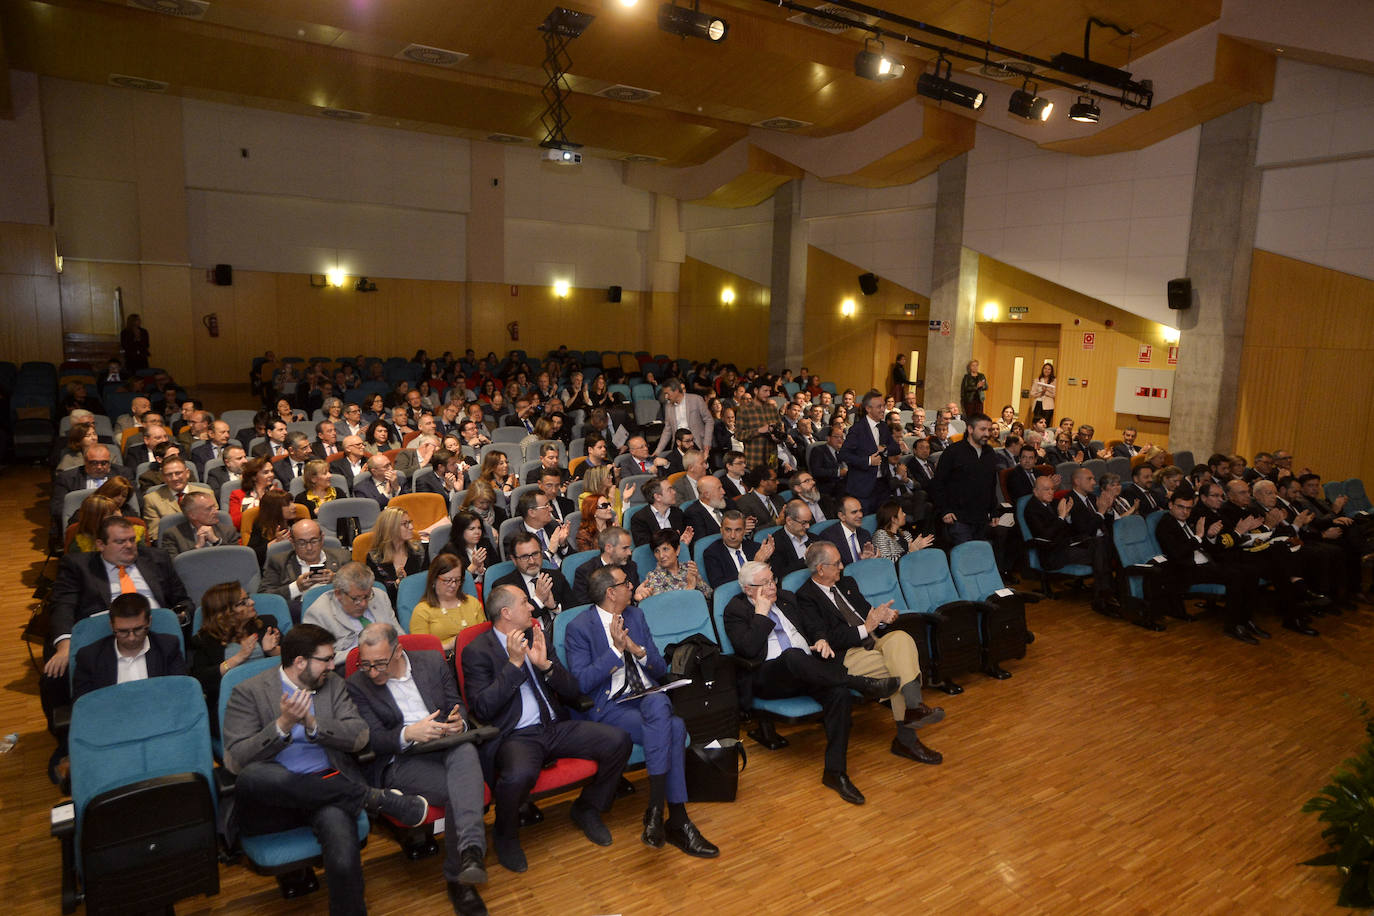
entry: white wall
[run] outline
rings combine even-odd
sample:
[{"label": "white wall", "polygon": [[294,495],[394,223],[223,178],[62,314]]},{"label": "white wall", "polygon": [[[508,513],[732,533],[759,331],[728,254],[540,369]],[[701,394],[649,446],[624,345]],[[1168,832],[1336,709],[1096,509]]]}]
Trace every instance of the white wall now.
[{"label": "white wall", "polygon": [[635,291],[648,288],[645,267],[645,233],[635,230],[586,225],[575,225],[507,217],[505,225],[505,258],[507,281],[513,284],[547,286],[558,280],[566,280],[574,287],[596,288],[618,285]]},{"label": "white wall", "polygon": [[1274,99],[1263,107],[1258,162],[1264,168],[1256,247],[1374,280],[1374,126],[1374,76],[1281,59],[1277,72]]},{"label": "white wall", "polygon": [[681,204],[681,228],[686,234],[686,252],[688,256],[764,285],[771,284],[772,225],[774,204],[771,199],[751,208],[724,208],[690,204]]},{"label": "white wall", "polygon": [[966,246],[1037,275],[1155,321],[1173,324],[1166,300],[1166,281],[1184,275],[1200,127],[1194,128],[1140,151],[1095,157],[1080,157],[1038,149],[1034,144],[980,125],[975,148],[969,154],[963,242]]},{"label": "white wall", "polygon": [[0,221],[41,225],[50,224],[47,174],[44,152],[43,130],[39,99],[39,81],[35,74],[12,70],[9,74],[9,87],[14,116],[11,120],[0,119],[0,177]]},{"label": "white wall", "polygon": [[937,181],[935,174],[908,185],[881,189],[867,189],[827,182],[808,175],[803,185],[802,214],[807,226],[808,243],[884,278],[926,296],[930,295]]}]

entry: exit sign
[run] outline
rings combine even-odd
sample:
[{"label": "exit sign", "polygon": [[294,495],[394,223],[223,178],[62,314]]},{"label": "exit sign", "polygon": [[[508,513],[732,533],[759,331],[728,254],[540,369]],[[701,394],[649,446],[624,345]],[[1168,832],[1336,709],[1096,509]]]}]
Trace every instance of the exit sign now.
[{"label": "exit sign", "polygon": [[1025,306],[1012,306],[1008,308],[1009,315],[1021,315],[1028,314],[1029,308]]}]

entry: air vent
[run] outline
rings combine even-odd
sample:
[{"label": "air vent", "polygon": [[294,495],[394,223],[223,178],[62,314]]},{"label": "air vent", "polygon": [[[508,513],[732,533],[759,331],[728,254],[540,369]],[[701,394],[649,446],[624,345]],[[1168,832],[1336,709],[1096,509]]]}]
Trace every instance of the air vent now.
[{"label": "air vent", "polygon": [[350,110],[334,108],[321,108],[317,110],[321,116],[342,121],[359,121],[364,120],[368,117],[368,113]]},{"label": "air vent", "polygon": [[395,55],[397,59],[403,59],[427,65],[449,68],[457,65],[469,56],[468,54],[420,44],[412,43]]},{"label": "air vent", "polygon": [[163,93],[167,91],[170,84],[163,81],[121,74],[110,74],[108,80],[109,84],[114,86],[142,91]]},{"label": "air vent", "polygon": [[492,133],[487,136],[487,141],[495,143],[510,144],[517,144],[530,142],[530,138],[514,135],[499,133]]},{"label": "air vent", "polygon": [[791,130],[803,127],[811,126],[811,122],[806,122],[784,117],[775,117],[756,122],[752,126],[772,130]]},{"label": "air vent", "polygon": [[594,94],[606,98],[626,102],[641,102],[659,95],[658,91],[639,88],[626,85],[618,84],[599,91]]},{"label": "air vent", "polygon": [[991,61],[968,68],[968,72],[973,72],[990,79],[1001,81],[1022,81],[1036,72],[1036,68],[1026,62],[1014,59],[1005,59],[996,61]]},{"label": "air vent", "polygon": [[665,157],[658,157],[645,154],[631,154],[622,157],[622,161],[633,163],[642,163],[651,164],[665,161]]},{"label": "air vent", "polygon": [[149,11],[190,19],[201,19],[205,16],[209,3],[202,0],[127,0],[129,6]]},{"label": "air vent", "polygon": [[864,16],[843,7],[827,4],[823,4],[814,11],[835,15],[854,24],[848,25],[825,16],[819,16],[812,12],[803,13],[790,17],[788,21],[832,34],[839,34],[854,28],[863,28],[877,22],[876,17]]}]

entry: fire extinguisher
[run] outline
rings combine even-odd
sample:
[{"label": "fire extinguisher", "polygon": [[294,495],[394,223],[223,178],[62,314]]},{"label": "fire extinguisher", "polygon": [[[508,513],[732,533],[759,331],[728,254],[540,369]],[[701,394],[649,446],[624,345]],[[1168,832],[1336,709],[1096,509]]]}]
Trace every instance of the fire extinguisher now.
[{"label": "fire extinguisher", "polygon": [[512,341],[518,341],[519,337],[519,325],[518,321],[513,321],[507,324],[507,330]]},{"label": "fire extinguisher", "polygon": [[209,333],[210,337],[215,338],[219,337],[219,323],[217,313],[211,313],[203,317],[202,321]]}]

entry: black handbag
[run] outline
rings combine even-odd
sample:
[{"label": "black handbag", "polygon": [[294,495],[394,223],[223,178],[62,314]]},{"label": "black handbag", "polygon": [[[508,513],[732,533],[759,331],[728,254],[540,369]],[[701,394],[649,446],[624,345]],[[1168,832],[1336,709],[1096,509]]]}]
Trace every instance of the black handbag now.
[{"label": "black handbag", "polygon": [[747,757],[743,744],[737,739],[726,738],[719,740],[719,747],[710,747],[705,744],[690,744],[685,753],[685,779],[688,802],[732,802],[736,799],[739,777],[747,765]]}]

